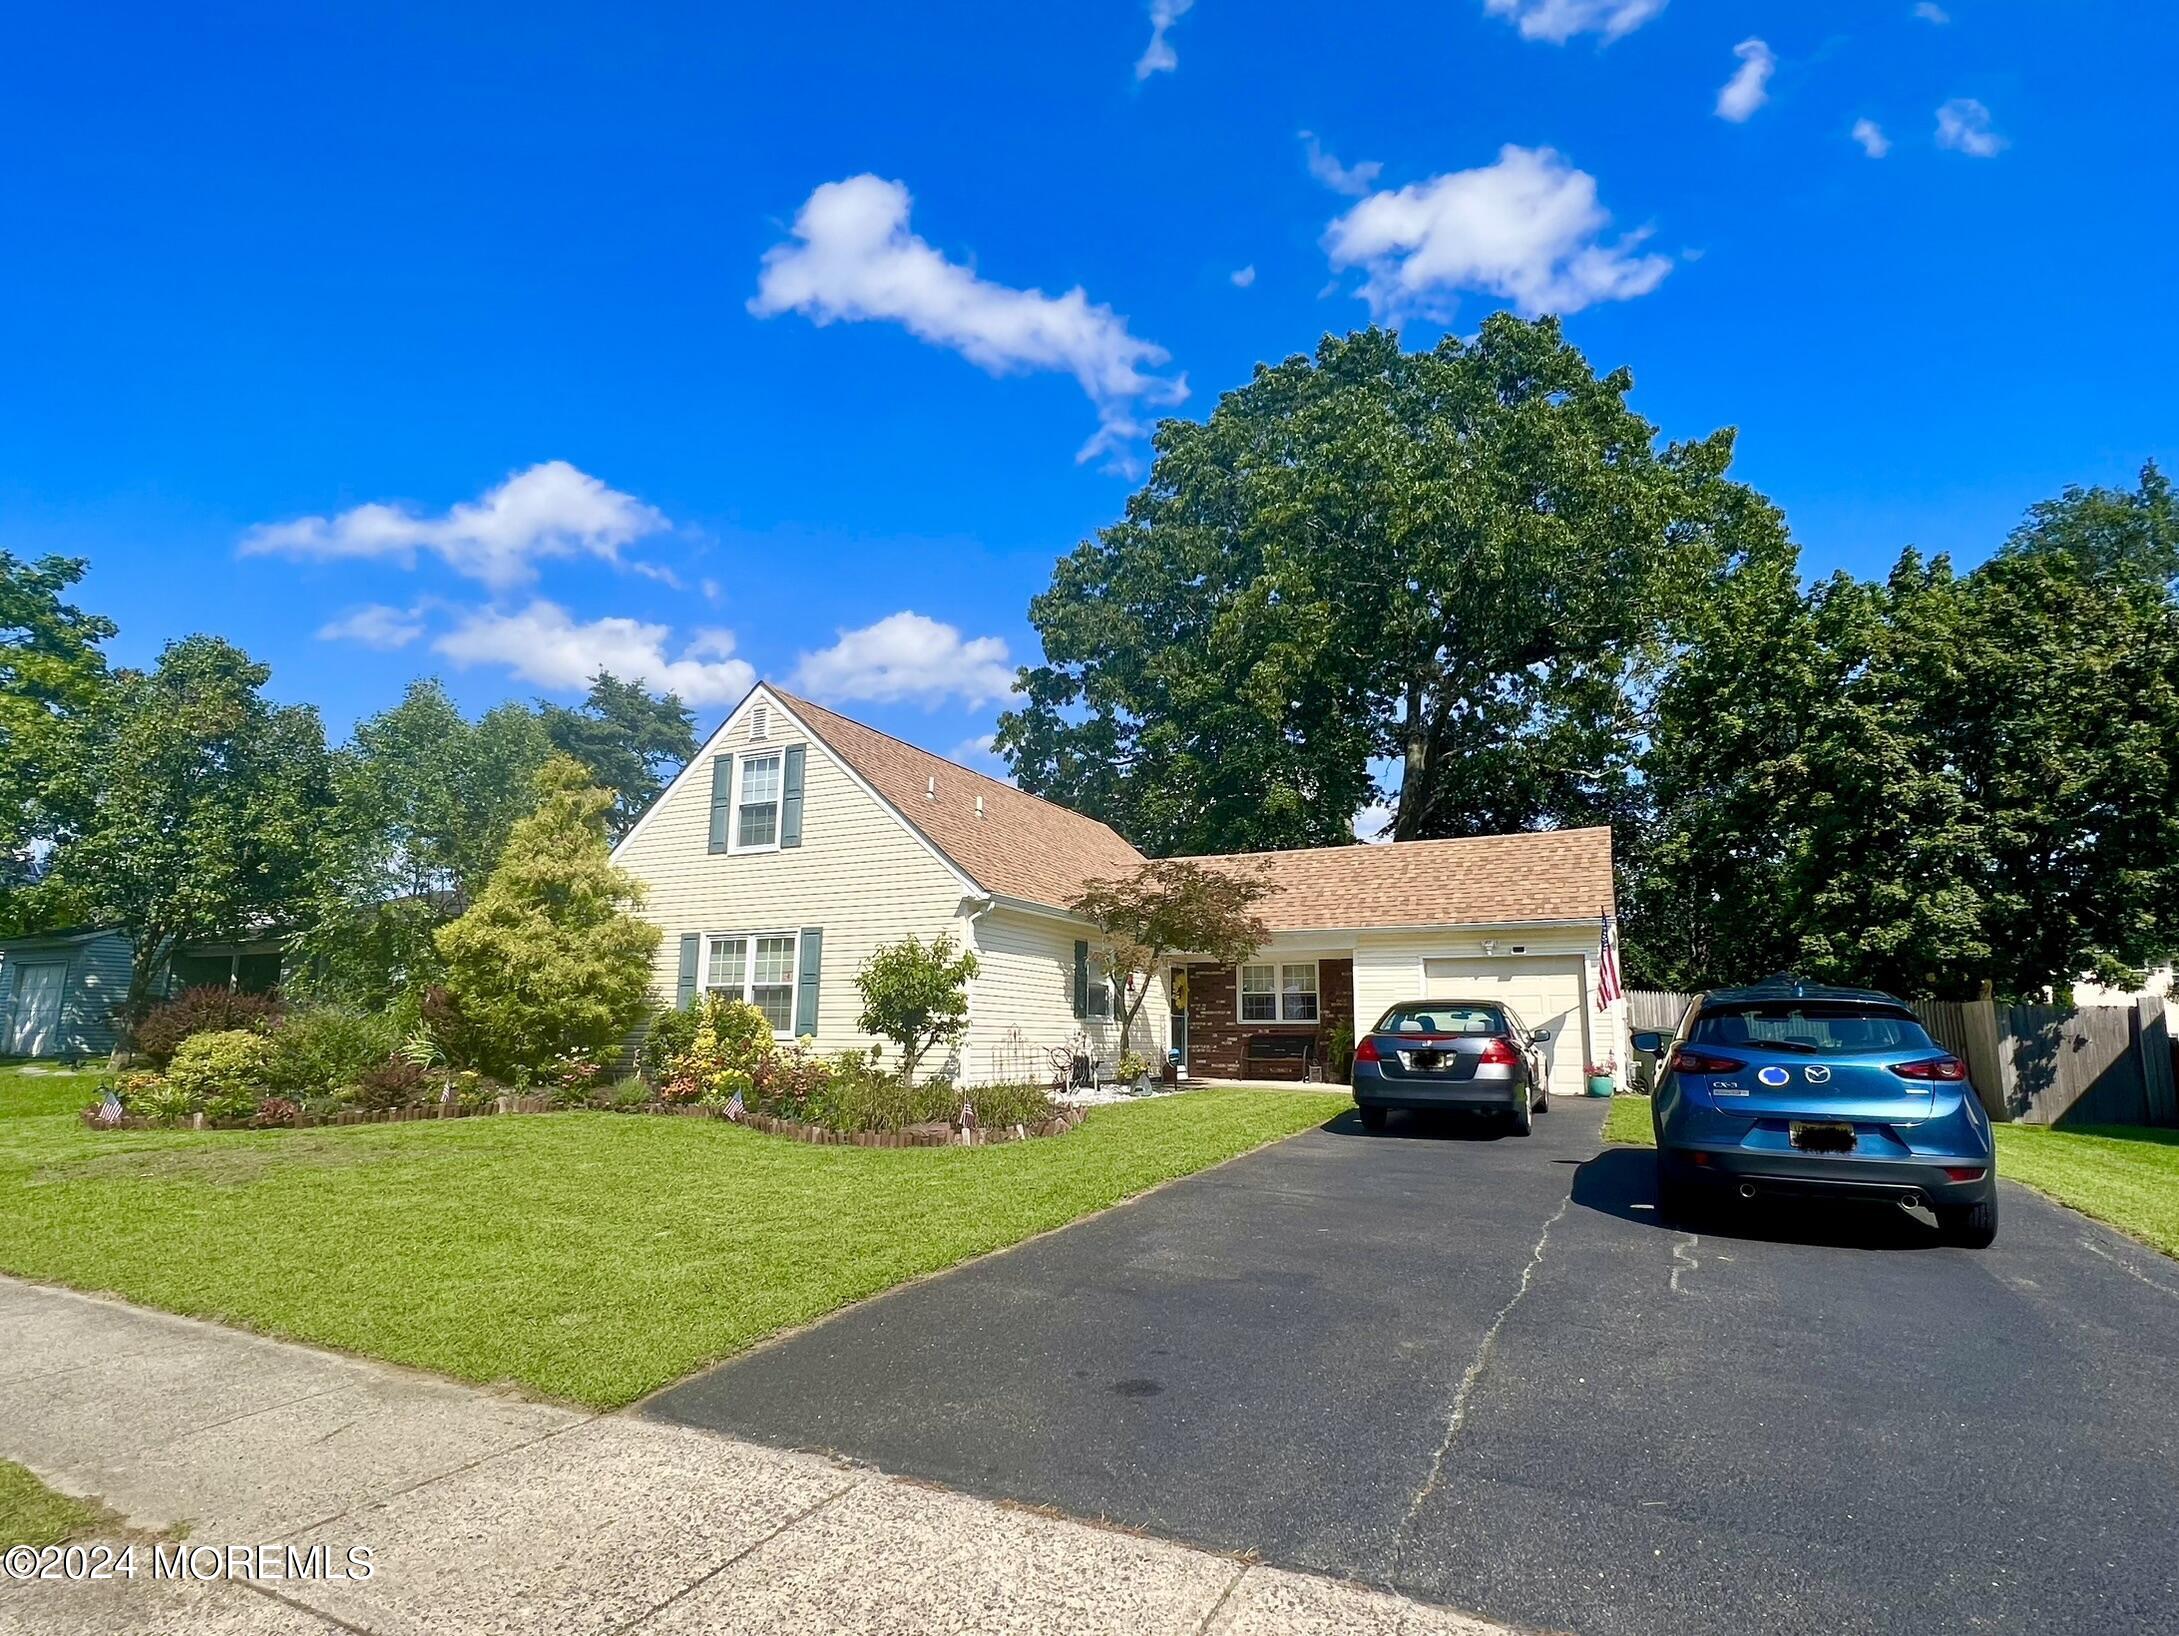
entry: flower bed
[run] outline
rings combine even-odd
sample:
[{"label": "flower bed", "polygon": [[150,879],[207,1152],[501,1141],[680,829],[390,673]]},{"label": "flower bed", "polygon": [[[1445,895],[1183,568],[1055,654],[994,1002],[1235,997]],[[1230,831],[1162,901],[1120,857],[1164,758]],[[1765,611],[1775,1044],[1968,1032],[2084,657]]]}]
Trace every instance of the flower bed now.
[{"label": "flower bed", "polygon": [[846,1131],[754,1112],[734,1113],[722,1105],[654,1101],[621,1105],[571,1104],[546,1095],[507,1096],[477,1107],[453,1101],[372,1111],[349,1109],[314,1116],[297,1108],[291,1116],[275,1119],[262,1117],[216,1119],[203,1114],[163,1118],[125,1113],[111,1118],[98,1105],[82,1111],[83,1122],[97,1130],[270,1130],[382,1124],[518,1114],[541,1114],[584,1111],[713,1118],[810,1144],[894,1148],[992,1145],[1065,1133],[1081,1123],[1086,1111],[1078,1106],[1061,1105],[1045,1120],[990,1127],[929,1122],[892,1130]]}]

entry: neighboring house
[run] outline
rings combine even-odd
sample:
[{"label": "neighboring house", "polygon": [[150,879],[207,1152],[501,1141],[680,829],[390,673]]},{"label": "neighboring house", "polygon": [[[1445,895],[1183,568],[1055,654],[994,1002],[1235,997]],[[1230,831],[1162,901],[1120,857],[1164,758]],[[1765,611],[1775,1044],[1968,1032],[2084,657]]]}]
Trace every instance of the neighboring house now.
[{"label": "neighboring house", "polygon": [[[615,860],[649,888],[642,914],[664,931],[655,979],[660,1001],[686,1003],[708,988],[735,994],[764,1008],[781,1039],[810,1035],[823,1051],[865,1047],[854,976],[874,949],[905,937],[950,933],[981,962],[969,995],[970,1029],[952,1064],[968,1084],[1045,1078],[1054,1049],[1112,1063],[1123,1001],[1100,979],[1100,934],[1065,908],[1088,880],[1128,875],[1146,860],[1110,827],[760,683],[615,849]],[[1551,1028],[1552,1088],[1578,1093],[1585,1060],[1626,1052],[1624,1003],[1594,1008],[1599,916],[1612,908],[1609,832],[1594,830],[1276,853],[1205,861],[1264,872],[1281,888],[1260,907],[1272,937],[1258,958],[1235,968],[1175,958],[1143,1005],[1132,1043],[1154,1061],[1178,1046],[1189,1078],[1300,1077],[1306,1058],[1281,1054],[1280,1040],[1321,1066],[1338,1025],[1427,993],[1482,992],[1508,1000],[1532,1028]]]},{"label": "neighboring house", "polygon": [[[116,1042],[115,1011],[127,997],[132,944],[123,930],[103,926],[0,939],[0,1056],[72,1059],[110,1054]],[[160,990],[213,983],[253,991],[272,989],[280,982],[282,957],[277,940],[259,938],[233,942],[189,944],[173,958]]]}]

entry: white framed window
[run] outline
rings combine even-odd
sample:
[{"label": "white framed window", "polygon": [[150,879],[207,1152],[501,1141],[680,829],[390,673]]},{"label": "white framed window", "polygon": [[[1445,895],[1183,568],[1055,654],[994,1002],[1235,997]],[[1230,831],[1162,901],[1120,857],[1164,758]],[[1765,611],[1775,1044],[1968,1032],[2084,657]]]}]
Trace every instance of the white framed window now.
[{"label": "white framed window", "polygon": [[774,850],[779,846],[782,775],[782,753],[775,751],[759,754],[748,754],[739,758],[735,787],[733,852]]},{"label": "white framed window", "polygon": [[704,965],[700,986],[758,1006],[778,1036],[793,1035],[799,939],[795,932],[776,933],[709,933],[704,940]]},{"label": "white framed window", "polygon": [[1238,1021],[1266,1023],[1274,1022],[1311,1023],[1320,1017],[1318,963],[1311,961],[1245,964],[1237,969]]}]

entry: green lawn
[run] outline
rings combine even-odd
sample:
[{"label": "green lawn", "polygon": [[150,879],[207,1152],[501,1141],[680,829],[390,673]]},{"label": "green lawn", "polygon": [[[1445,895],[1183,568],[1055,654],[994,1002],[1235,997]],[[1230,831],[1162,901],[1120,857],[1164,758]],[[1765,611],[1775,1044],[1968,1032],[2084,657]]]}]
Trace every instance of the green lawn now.
[{"label": "green lawn", "polygon": [[63,1543],[100,1529],[112,1521],[111,1515],[100,1507],[55,1492],[22,1466],[0,1459],[0,1548],[18,1545],[38,1547]]},{"label": "green lawn", "polygon": [[[2179,1131],[2134,1127],[2057,1128],[2003,1123],[1995,1127],[2001,1176],[2034,1188],[2058,1202],[2115,1227],[2168,1254],[2179,1255]],[[1614,1099],[1603,1131],[1607,1140],[1639,1146],[1654,1145],[1647,1098],[1624,1096]]]},{"label": "green lawn", "polygon": [[891,1150],[806,1146],[710,1120],[578,1113],[287,1132],[91,1132],[75,1119],[97,1076],[67,1084],[0,1070],[0,1269],[282,1335],[603,1407],[618,1406],[767,1335],[903,1281],[1011,1243],[1330,1118],[1349,1102],[1343,1094],[1208,1090],[1096,1110],[1070,1135],[982,1149]]}]

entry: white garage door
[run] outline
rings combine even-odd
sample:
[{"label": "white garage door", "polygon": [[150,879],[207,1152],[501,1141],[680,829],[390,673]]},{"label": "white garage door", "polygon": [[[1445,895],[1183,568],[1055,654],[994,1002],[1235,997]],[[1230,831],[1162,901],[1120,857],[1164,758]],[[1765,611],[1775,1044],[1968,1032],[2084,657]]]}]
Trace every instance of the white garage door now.
[{"label": "white garage door", "polygon": [[1531,1031],[1548,1031],[1552,1037],[1540,1048],[1548,1064],[1550,1088],[1555,1095],[1580,1095],[1585,1088],[1588,1010],[1584,961],[1581,956],[1511,956],[1488,958],[1436,958],[1424,960],[1424,975],[1429,998],[1474,997],[1503,1001]]}]

